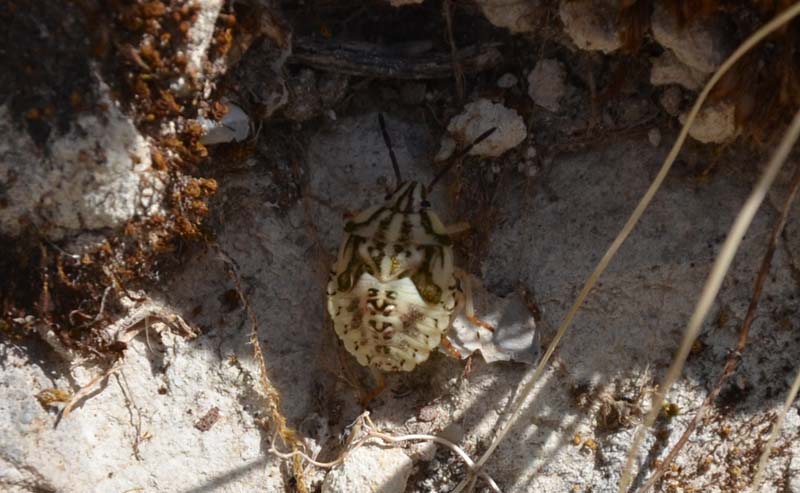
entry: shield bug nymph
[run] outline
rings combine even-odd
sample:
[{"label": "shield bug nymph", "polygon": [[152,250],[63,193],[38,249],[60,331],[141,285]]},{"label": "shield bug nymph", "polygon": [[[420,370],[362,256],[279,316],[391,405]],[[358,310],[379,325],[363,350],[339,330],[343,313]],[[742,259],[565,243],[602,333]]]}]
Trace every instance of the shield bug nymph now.
[{"label": "shield bug nymph", "polygon": [[383,117],[379,114],[379,122],[398,184],[384,203],[360,212],[346,222],[338,256],[331,270],[327,293],[327,306],[337,334],[347,349],[362,365],[385,371],[409,371],[429,358],[430,352],[440,345],[457,355],[447,339],[447,332],[458,309],[463,308],[471,322],[489,328],[475,318],[466,282],[454,267],[452,235],[464,231],[464,225],[445,226],[431,207],[426,195],[440,178],[475,145],[489,136],[495,129],[488,130],[455,156],[449,162],[427,187],[415,181],[403,181]]}]

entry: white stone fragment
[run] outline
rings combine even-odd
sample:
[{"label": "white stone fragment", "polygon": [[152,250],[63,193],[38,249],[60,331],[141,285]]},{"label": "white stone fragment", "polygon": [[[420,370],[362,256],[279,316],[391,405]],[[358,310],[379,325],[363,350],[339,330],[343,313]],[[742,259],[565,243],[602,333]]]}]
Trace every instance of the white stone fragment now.
[{"label": "white stone fragment", "polygon": [[528,94],[535,103],[544,108],[552,112],[558,111],[561,98],[566,94],[566,86],[565,81],[566,75],[566,71],[562,63],[554,59],[545,59],[539,61],[528,76]]},{"label": "white stone fragment", "polygon": [[469,155],[491,157],[497,157],[521,143],[527,137],[527,130],[523,119],[517,112],[498,103],[494,103],[487,99],[480,99],[466,105],[462,113],[452,118],[448,126],[448,134],[443,139],[436,160],[447,159],[457,147],[456,142],[464,146],[468,145],[485,132],[493,127],[497,129],[487,138],[475,146],[470,150]]},{"label": "white stone fragment", "polygon": [[514,86],[518,83],[518,79],[514,74],[510,73],[505,73],[498,79],[497,84],[498,87],[504,89],[508,89]]},{"label": "white stone fragment", "polygon": [[376,446],[363,446],[350,452],[342,464],[332,469],[326,476],[322,486],[322,493],[403,493],[406,489],[406,484],[412,468],[412,463],[408,456],[401,450],[397,448],[384,448]]},{"label": "white stone fragment", "polygon": [[[725,102],[720,102],[715,105],[702,108],[689,131],[689,135],[696,140],[703,143],[724,143],[734,138],[736,134],[735,115],[735,106]],[[680,118],[682,125],[686,120],[686,114],[682,114]]]},{"label": "white stone fragment", "polygon": [[681,89],[676,86],[672,86],[665,89],[663,93],[659,96],[659,101],[661,105],[668,114],[674,117],[678,116],[680,114],[683,97]]},{"label": "white stone fragment", "polygon": [[46,145],[47,153],[37,147],[26,132],[18,128],[4,105],[0,109],[0,184],[6,206],[0,209],[0,232],[14,236],[19,233],[24,222],[31,221],[50,239],[60,239],[69,234],[118,226],[138,214],[147,215],[161,210],[161,198],[164,185],[160,174],[152,170],[149,144],[110,96],[109,86],[98,80],[99,103],[106,111],[80,113],[66,134],[51,136]]},{"label": "white stone fragment", "polygon": [[622,47],[617,31],[618,8],[616,2],[605,0],[561,0],[559,7],[559,15],[565,31],[579,48],[586,50],[598,50],[608,54]]},{"label": "white stone fragment", "polygon": [[471,323],[463,312],[456,318],[448,335],[454,347],[465,357],[478,350],[487,363],[510,360],[530,364],[534,364],[540,353],[535,321],[520,295],[515,292],[505,298],[495,296],[484,289],[475,277],[470,276],[469,281],[475,303],[476,317],[494,327],[494,332]]},{"label": "white stone fragment", "polygon": [[661,56],[651,59],[652,65],[651,69],[650,82],[654,85],[661,85],[678,84],[690,90],[695,91],[701,88],[706,78],[706,75],[682,63],[670,50],[666,50]]},{"label": "white stone fragment", "polygon": [[654,147],[658,147],[660,145],[662,136],[659,128],[655,127],[648,131],[648,140],[650,144]]},{"label": "white stone fragment", "polygon": [[734,48],[730,38],[731,29],[722,18],[718,17],[697,21],[690,22],[683,27],[663,1],[656,3],[652,16],[652,30],[653,36],[658,43],[671,50],[682,63],[704,74],[708,74],[714,71]]},{"label": "white stone fragment", "polygon": [[485,17],[495,26],[508,29],[511,33],[520,33],[532,31],[535,27],[535,22],[537,11],[540,7],[540,2],[537,0],[516,1],[510,2],[506,0],[476,0]]},{"label": "white stone fragment", "polygon": [[201,139],[202,144],[209,145],[231,142],[231,141],[240,142],[247,138],[250,130],[250,120],[247,114],[238,106],[229,102],[225,102],[228,111],[219,122],[202,117],[197,119],[205,131]]}]

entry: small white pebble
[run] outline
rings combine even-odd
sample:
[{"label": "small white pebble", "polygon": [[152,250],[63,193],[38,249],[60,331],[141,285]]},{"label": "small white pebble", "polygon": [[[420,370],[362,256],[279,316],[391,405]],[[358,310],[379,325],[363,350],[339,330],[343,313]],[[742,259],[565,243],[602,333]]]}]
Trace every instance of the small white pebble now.
[{"label": "small white pebble", "polygon": [[506,73],[500,77],[497,82],[497,86],[503,89],[508,89],[514,86],[518,83],[518,78],[514,74],[510,73]]},{"label": "small white pebble", "polygon": [[648,140],[650,144],[654,147],[659,147],[661,140],[661,133],[658,127],[654,127],[648,131]]}]

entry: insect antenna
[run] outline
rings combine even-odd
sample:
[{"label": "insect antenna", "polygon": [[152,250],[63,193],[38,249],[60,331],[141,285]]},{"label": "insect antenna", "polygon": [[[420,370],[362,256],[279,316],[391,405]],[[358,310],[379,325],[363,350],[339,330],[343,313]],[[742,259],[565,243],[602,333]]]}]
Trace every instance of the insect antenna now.
[{"label": "insect antenna", "polygon": [[382,113],[379,113],[378,116],[380,126],[384,140],[389,152],[392,164],[396,178],[397,182],[397,187],[399,187],[402,182],[399,166],[393,149],[390,137],[387,130],[384,118]]},{"label": "insect antenna", "polygon": [[473,148],[488,137],[497,130],[497,127],[492,127],[476,138],[472,143],[450,158],[448,163],[434,178],[427,187],[426,191],[430,192],[436,183],[457,163]]}]

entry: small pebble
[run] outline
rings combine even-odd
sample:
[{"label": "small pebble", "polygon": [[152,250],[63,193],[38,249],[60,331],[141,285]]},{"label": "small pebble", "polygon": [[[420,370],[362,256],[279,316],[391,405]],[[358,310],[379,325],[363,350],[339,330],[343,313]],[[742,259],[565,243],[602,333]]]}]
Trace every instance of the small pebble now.
[{"label": "small pebble", "polygon": [[653,147],[659,147],[661,140],[661,134],[660,130],[656,127],[649,130],[648,133],[648,140]]},{"label": "small pebble", "polygon": [[566,71],[563,64],[557,60],[553,59],[545,59],[538,62],[528,76],[528,94],[535,103],[544,108],[552,112],[558,111],[561,98],[566,94]]},{"label": "small pebble", "polygon": [[497,86],[503,89],[508,89],[514,86],[518,83],[518,78],[514,74],[510,73],[506,73],[499,78],[497,82]]}]

